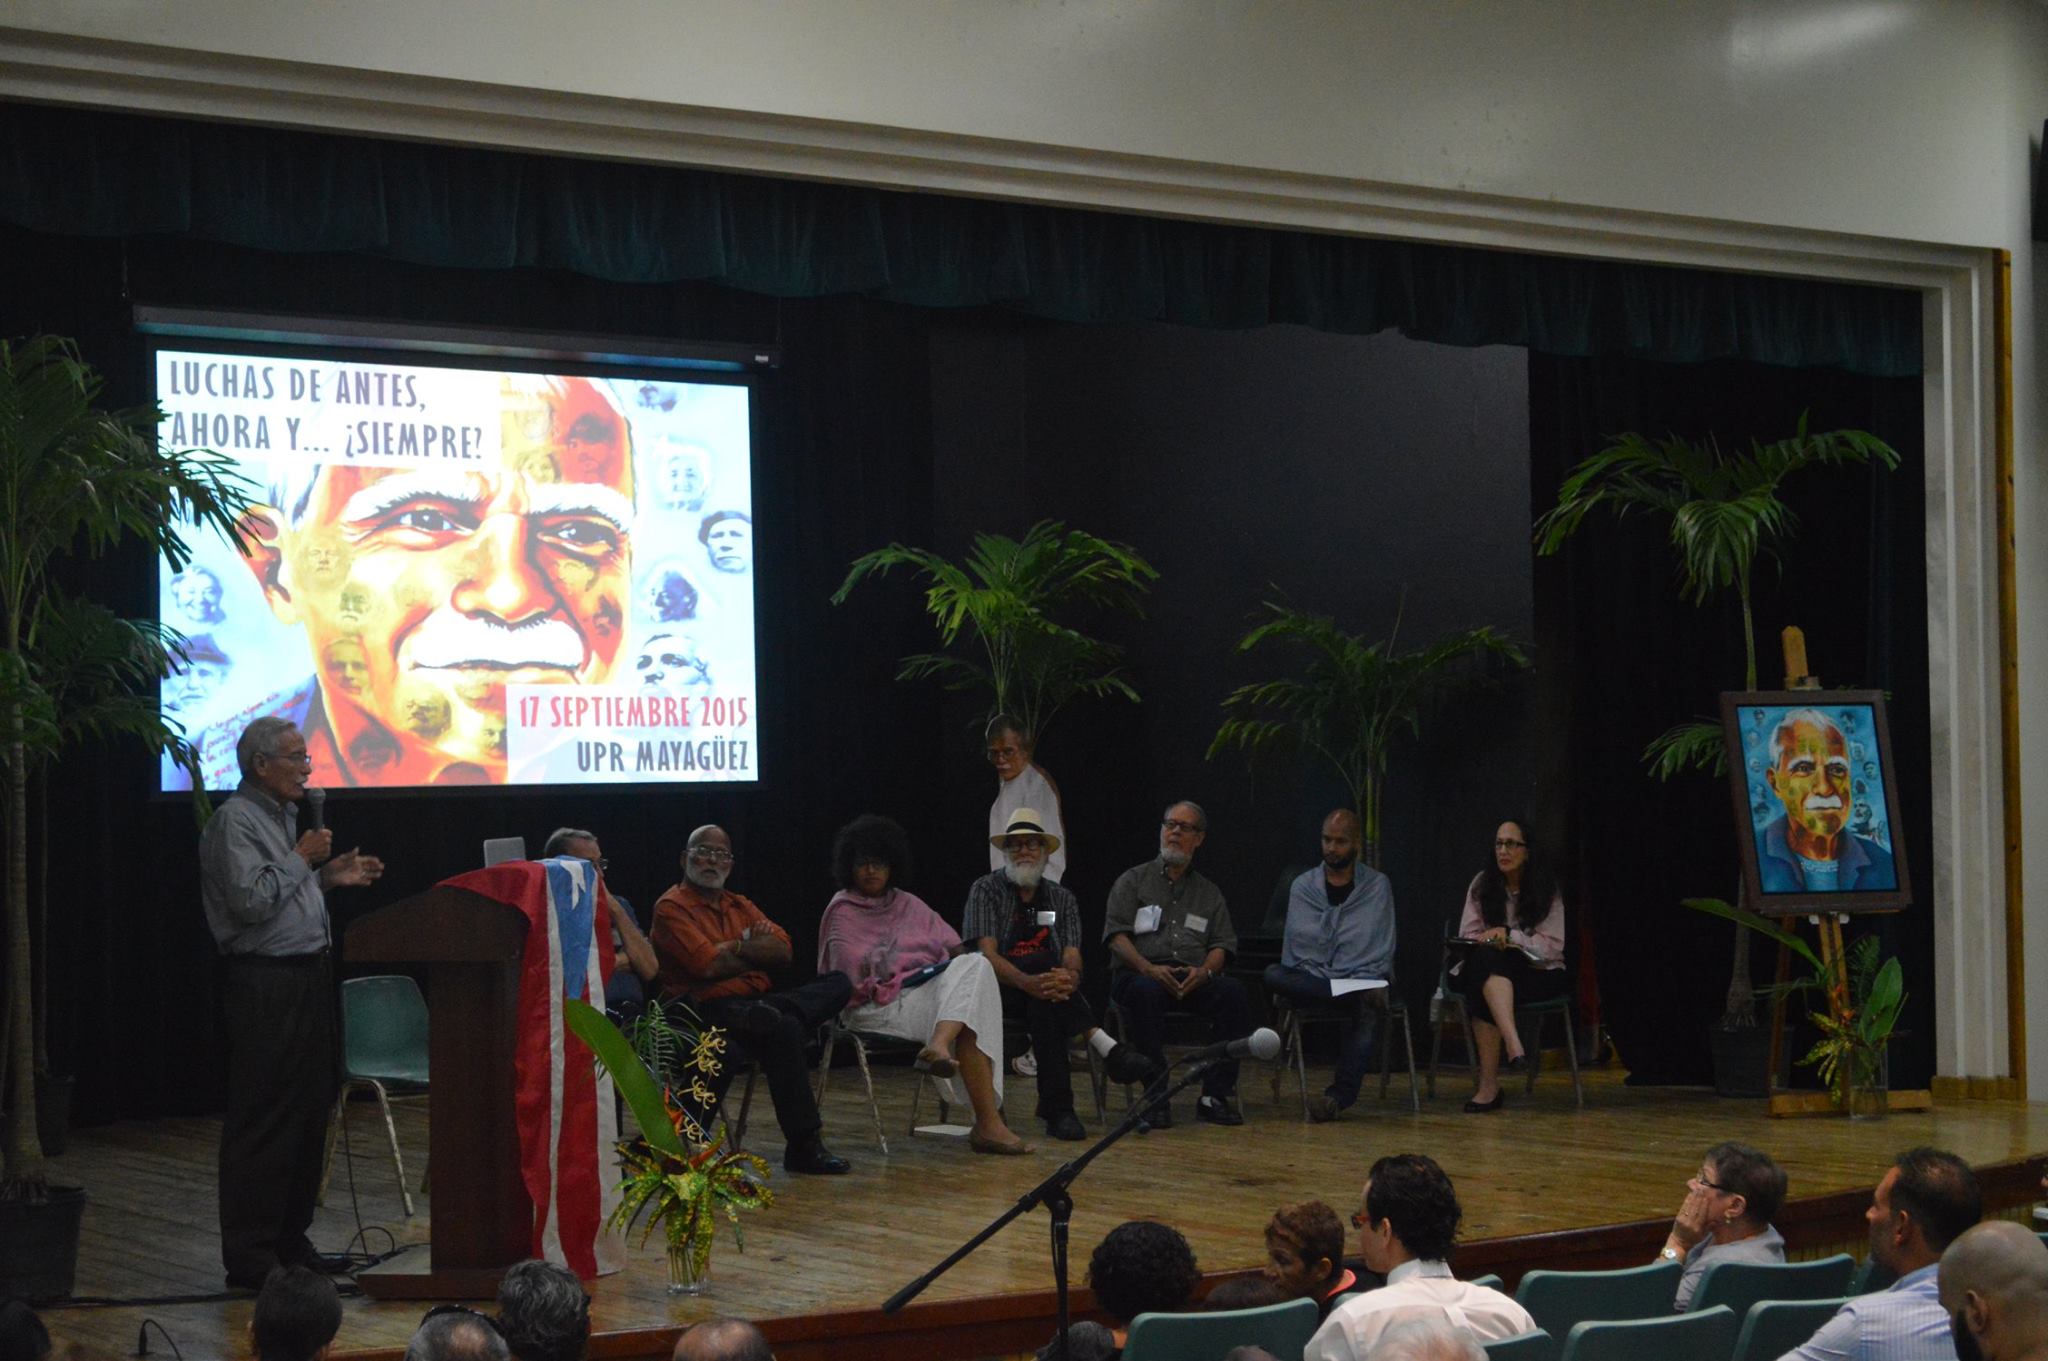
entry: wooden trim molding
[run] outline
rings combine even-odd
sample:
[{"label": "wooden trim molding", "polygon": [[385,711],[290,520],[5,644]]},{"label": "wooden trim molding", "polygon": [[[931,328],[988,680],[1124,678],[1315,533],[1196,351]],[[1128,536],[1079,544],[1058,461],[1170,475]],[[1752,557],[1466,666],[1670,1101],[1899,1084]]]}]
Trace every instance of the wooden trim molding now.
[{"label": "wooden trim molding", "polygon": [[2004,905],[2008,1071],[2015,1092],[2010,1099],[2027,1099],[2027,1053],[2020,702],[2014,473],[2015,443],[2013,400],[2012,266],[2010,251],[1995,251],[1993,298],[1995,487],[1997,495],[1998,584],[2005,882]]}]

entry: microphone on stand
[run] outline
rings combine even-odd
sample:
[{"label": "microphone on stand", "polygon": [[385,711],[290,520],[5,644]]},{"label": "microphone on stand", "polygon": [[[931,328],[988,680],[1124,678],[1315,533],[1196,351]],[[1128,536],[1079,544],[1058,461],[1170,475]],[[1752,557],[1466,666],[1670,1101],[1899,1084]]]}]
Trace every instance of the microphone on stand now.
[{"label": "microphone on stand", "polygon": [[302,793],[308,826],[306,830],[316,832],[324,830],[324,803],[327,791],[322,787],[308,785]]},{"label": "microphone on stand", "polygon": [[1249,1057],[1268,1062],[1278,1057],[1281,1049],[1281,1042],[1276,1030],[1262,1027],[1246,1037],[1215,1043],[1189,1054],[1183,1062],[1205,1062],[1219,1060],[1241,1060]]}]

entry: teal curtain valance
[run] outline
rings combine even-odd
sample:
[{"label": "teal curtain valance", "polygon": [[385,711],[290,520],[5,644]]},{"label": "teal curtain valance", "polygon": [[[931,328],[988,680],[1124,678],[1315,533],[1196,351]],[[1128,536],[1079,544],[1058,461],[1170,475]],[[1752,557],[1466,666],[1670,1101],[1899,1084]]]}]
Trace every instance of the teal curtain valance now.
[{"label": "teal curtain valance", "polygon": [[1897,377],[1920,373],[1920,297],[1906,290],[1230,226],[727,174],[0,103],[0,218],[38,232],[79,236],[180,235],[274,252],[360,252],[422,265],[493,269],[543,266],[621,282],[705,281],[781,297],[857,294],[930,307],[1000,306],[1064,321],[1158,321],[1235,329],[1283,322],[1360,335],[1393,328],[1415,339],[1460,345],[1511,344],[1562,356],[1622,356],[1684,363],[1725,358]]}]

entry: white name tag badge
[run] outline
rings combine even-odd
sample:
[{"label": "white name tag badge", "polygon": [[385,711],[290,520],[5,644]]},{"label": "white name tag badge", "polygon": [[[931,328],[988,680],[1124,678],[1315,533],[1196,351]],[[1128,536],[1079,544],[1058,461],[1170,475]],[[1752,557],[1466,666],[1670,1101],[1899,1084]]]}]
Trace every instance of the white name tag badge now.
[{"label": "white name tag badge", "polygon": [[1058,913],[1053,910],[1041,910],[1036,913],[1036,924],[1041,927],[1051,927],[1057,924]]},{"label": "white name tag badge", "polygon": [[1162,916],[1162,908],[1156,904],[1142,906],[1136,914],[1133,927],[1134,934],[1154,934],[1159,928]]},{"label": "white name tag badge", "polygon": [[1205,934],[1209,925],[1207,917],[1190,915],[1184,918],[1184,926],[1187,931],[1197,934]]}]

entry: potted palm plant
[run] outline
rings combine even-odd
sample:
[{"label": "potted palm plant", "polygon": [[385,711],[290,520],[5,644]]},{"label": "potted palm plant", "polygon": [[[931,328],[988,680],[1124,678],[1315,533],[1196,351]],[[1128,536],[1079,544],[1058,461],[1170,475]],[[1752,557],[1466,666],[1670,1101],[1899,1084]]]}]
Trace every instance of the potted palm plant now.
[{"label": "potted palm plant", "polygon": [[[1873,463],[1896,470],[1900,455],[1877,436],[1854,429],[1809,434],[1803,415],[1792,437],[1728,453],[1714,439],[1692,440],[1673,435],[1655,441],[1632,431],[1575,465],[1559,489],[1557,504],[1536,521],[1537,552],[1555,555],[1596,509],[1624,517],[1641,513],[1669,520],[1669,541],[1677,562],[1681,597],[1697,606],[1732,588],[1740,602],[1745,649],[1744,690],[1755,691],[1759,680],[1751,588],[1758,565],[1775,560],[1796,529],[1797,517],[1780,495],[1789,478],[1809,468]],[[1768,1038],[1759,1029],[1747,920],[1737,916],[1731,976],[1723,1014],[1713,1027],[1717,1089],[1728,1095],[1765,1095],[1768,1090]],[[1708,718],[1675,725],[1646,744],[1642,760],[1659,780],[1693,769],[1719,774],[1725,771],[1721,725]]]},{"label": "potted palm plant", "polygon": [[1020,539],[989,533],[977,534],[966,557],[957,564],[929,550],[893,543],[857,558],[831,601],[842,604],[861,581],[905,566],[925,579],[925,607],[938,631],[941,650],[902,657],[897,679],[935,678],[950,689],[982,692],[988,698],[987,717],[1005,713],[1019,720],[1034,740],[1040,740],[1058,710],[1077,696],[1114,697],[1136,702],[1139,696],[1120,670],[1121,648],[1078,630],[1068,614],[1076,606],[1105,607],[1141,617],[1143,597],[1159,574],[1135,549],[1052,521],[1040,521]]},{"label": "potted palm plant", "polygon": [[41,1001],[47,999],[30,876],[30,833],[33,790],[39,774],[72,742],[89,737],[135,740],[196,767],[180,727],[157,710],[153,685],[183,641],[152,621],[124,620],[101,605],[72,596],[53,578],[53,566],[74,555],[101,556],[117,546],[136,541],[177,569],[190,559],[186,535],[199,529],[233,536],[247,501],[247,484],[209,451],[163,449],[156,441],[158,410],[102,411],[95,406],[104,384],[68,340],[45,336],[0,343],[0,773],[6,797],[6,1009],[0,1016],[0,1058],[6,1114],[0,1140],[0,1292],[40,1298],[68,1293],[84,1192],[48,1185],[37,1123],[37,1075],[48,1066]]},{"label": "potted palm plant", "polygon": [[639,1126],[639,1134],[617,1147],[626,1172],[621,1201],[607,1225],[624,1233],[643,1220],[642,1245],[659,1228],[666,1242],[671,1294],[698,1294],[708,1288],[710,1261],[718,1220],[730,1221],[737,1250],[745,1251],[740,1211],[765,1209],[774,1203],[767,1164],[756,1155],[725,1147],[725,1133],[713,1134],[699,1114],[714,1105],[709,1083],[720,1071],[726,1036],[717,1028],[680,1032],[659,1015],[657,1003],[634,1027],[631,1040],[598,1009],[571,998],[564,1003],[566,1027],[588,1046],[613,1079]]},{"label": "potted palm plant", "polygon": [[1283,601],[1266,601],[1260,607],[1265,617],[1238,642],[1237,652],[1248,653],[1270,644],[1292,646],[1303,662],[1291,675],[1240,685],[1224,701],[1225,718],[1207,751],[1210,759],[1233,747],[1251,754],[1282,747],[1314,753],[1338,773],[1362,818],[1366,863],[1379,868],[1384,789],[1393,743],[1402,732],[1418,735],[1424,701],[1450,686],[1473,678],[1468,662],[1490,655],[1526,668],[1527,656],[1510,638],[1487,626],[1451,633],[1419,648],[1404,651],[1399,645],[1400,617],[1386,639],[1374,641],[1342,630],[1332,618],[1303,611]]}]

